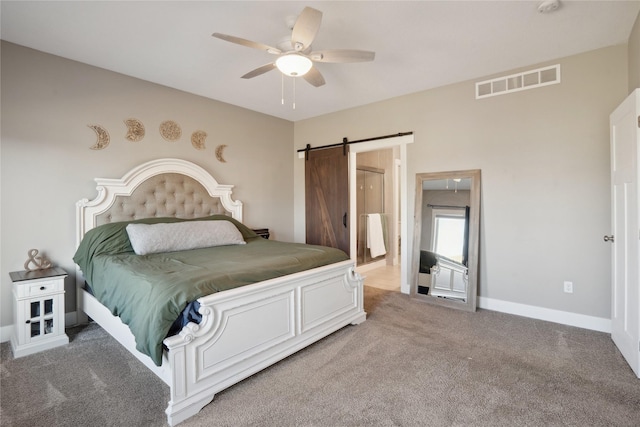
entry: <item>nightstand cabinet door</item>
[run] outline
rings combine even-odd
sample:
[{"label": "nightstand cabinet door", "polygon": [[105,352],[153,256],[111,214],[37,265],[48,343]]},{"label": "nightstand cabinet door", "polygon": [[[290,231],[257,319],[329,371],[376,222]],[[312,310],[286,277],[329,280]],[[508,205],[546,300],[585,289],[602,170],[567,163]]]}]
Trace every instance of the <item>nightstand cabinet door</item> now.
[{"label": "nightstand cabinet door", "polygon": [[[25,300],[21,301],[25,315],[22,327],[24,328],[23,335],[24,339],[23,343],[30,343],[42,339],[46,339],[50,336],[56,335],[60,333],[60,326],[62,322],[57,318],[63,311],[60,306],[63,302],[60,295],[52,295],[54,296],[42,297],[37,299]],[[16,323],[16,327],[20,326]]]}]

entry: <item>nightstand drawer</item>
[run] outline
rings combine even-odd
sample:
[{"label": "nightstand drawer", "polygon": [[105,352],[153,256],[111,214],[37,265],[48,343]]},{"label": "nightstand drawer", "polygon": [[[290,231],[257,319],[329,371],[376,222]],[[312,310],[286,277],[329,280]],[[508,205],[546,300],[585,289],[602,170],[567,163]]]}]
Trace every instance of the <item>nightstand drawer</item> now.
[{"label": "nightstand drawer", "polygon": [[14,291],[17,298],[34,297],[64,291],[64,279],[59,279],[57,280],[52,280],[42,281],[34,283],[14,285]]},{"label": "nightstand drawer", "polygon": [[62,286],[60,286],[64,284],[62,280],[55,281],[46,281],[33,284],[29,285],[28,290],[28,296],[37,296],[47,294],[53,292],[57,292],[63,290]]}]

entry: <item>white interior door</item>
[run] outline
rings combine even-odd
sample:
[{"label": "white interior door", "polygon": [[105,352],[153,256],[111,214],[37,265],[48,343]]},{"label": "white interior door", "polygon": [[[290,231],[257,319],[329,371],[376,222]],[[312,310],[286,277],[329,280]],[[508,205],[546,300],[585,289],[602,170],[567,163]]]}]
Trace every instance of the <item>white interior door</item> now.
[{"label": "white interior door", "polygon": [[640,234],[638,200],[638,148],[640,144],[640,89],[636,89],[610,116],[611,148],[612,220],[612,236],[605,236],[605,241],[612,242],[612,338],[636,375],[640,378],[640,295],[639,258]]}]

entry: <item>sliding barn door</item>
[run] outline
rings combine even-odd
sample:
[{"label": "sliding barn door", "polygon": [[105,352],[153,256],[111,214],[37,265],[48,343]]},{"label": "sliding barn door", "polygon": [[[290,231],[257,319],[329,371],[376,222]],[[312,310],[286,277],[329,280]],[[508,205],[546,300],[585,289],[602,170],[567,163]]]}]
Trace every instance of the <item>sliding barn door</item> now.
[{"label": "sliding barn door", "polygon": [[350,250],[348,209],[349,205],[348,182],[348,147],[337,147],[307,151],[308,158],[305,162],[305,189],[306,211],[306,243],[327,246],[338,248],[349,254]]},{"label": "sliding barn door", "polygon": [[640,138],[640,89],[636,89],[610,116],[611,132],[612,224],[612,236],[605,236],[605,241],[612,242],[612,338],[636,375],[640,377],[640,273],[639,260],[640,256],[639,193],[638,185],[639,181],[638,169]]}]

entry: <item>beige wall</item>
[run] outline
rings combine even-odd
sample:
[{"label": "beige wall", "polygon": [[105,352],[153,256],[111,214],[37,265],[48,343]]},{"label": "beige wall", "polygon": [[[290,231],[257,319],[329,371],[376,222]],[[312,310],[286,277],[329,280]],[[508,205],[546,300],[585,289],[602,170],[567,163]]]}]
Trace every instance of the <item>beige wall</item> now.
[{"label": "beige wall", "polygon": [[[562,83],[555,85],[479,100],[474,99],[474,81],[442,87],[295,123],[295,148],[340,142],[344,136],[353,140],[408,131],[414,131],[415,143],[407,145],[408,237],[413,235],[415,173],[473,169],[482,169],[482,191],[479,296],[488,298],[604,318],[610,318],[610,247],[602,242],[602,236],[610,231],[609,196],[609,114],[627,95],[627,45],[598,50],[539,65],[562,64]],[[299,161],[295,167],[296,238],[304,234],[304,190],[298,183],[304,181],[304,165]],[[574,294],[562,293],[565,279],[574,282]],[[523,70],[510,70],[502,75]]]},{"label": "beige wall", "polygon": [[[293,194],[292,190],[293,168],[290,158],[293,142],[293,123],[247,110],[18,46],[1,42],[1,115],[2,119],[1,140],[1,246],[0,327],[12,324],[12,297],[8,272],[22,269],[30,248],[43,250],[54,263],[73,273],[75,244],[75,204],[78,199],[96,196],[94,177],[119,177],[137,164],[157,158],[176,157],[192,161],[205,168],[222,184],[234,184],[234,198],[244,201],[245,223],[253,227],[269,227],[273,237],[282,240],[293,240]],[[138,143],[126,142],[123,120],[132,117],[141,120],[146,128],[146,137]],[[161,138],[157,129],[161,122],[169,119],[177,121],[184,131],[180,141],[168,142]],[[110,132],[111,142],[107,149],[95,151],[88,148],[97,140],[88,124],[100,124]],[[207,131],[206,150],[198,151],[191,146],[190,135],[195,129]],[[67,311],[75,311],[74,281],[70,276],[65,283]],[[214,150],[218,144],[227,144],[225,164],[216,160]]]},{"label": "beige wall", "polygon": [[628,72],[629,86],[629,94],[635,89],[640,87],[640,12],[637,17],[628,42],[628,54],[629,68]]}]

